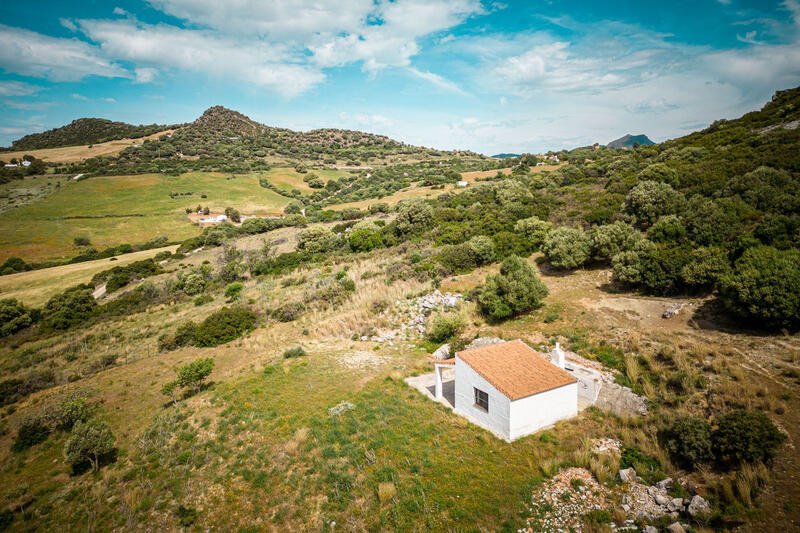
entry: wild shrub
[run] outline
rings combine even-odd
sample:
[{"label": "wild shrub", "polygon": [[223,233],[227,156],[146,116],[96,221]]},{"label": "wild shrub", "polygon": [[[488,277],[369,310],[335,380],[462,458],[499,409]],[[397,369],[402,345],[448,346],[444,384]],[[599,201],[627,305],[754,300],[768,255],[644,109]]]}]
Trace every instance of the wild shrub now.
[{"label": "wild shrub", "polygon": [[5,337],[13,334],[33,324],[38,318],[38,313],[25,307],[21,302],[15,299],[8,298],[0,300],[0,337]]},{"label": "wild shrub", "polygon": [[305,306],[299,302],[289,302],[272,311],[271,315],[281,322],[290,322],[295,320],[300,317],[305,310]]},{"label": "wild shrub", "polygon": [[45,441],[51,432],[51,428],[43,416],[32,416],[23,420],[19,428],[11,448],[15,452],[20,452]]},{"label": "wild shrub", "polygon": [[217,346],[235,339],[255,328],[257,318],[256,314],[249,310],[241,307],[224,307],[210,315],[197,327],[195,335],[196,345],[203,347]]},{"label": "wild shrub", "polygon": [[711,461],[713,457],[712,451],[711,430],[710,424],[705,419],[688,416],[676,416],[669,425],[661,430],[659,436],[665,447],[673,459],[677,463],[686,468],[693,469],[700,465]]},{"label": "wild shrub", "polygon": [[771,462],[786,437],[765,414],[759,411],[735,410],[718,418],[711,436],[713,453],[717,462],[723,467],[735,467],[744,463]]},{"label": "wild shrub", "polygon": [[91,318],[95,313],[98,306],[92,294],[92,288],[87,285],[78,285],[52,297],[45,305],[42,311],[42,325],[50,329],[63,330],[79,324]]},{"label": "wild shrub", "polygon": [[523,313],[541,306],[549,291],[530,264],[516,256],[510,256],[504,260],[501,266],[500,273],[487,276],[485,285],[480,289],[477,299],[478,307],[482,314],[492,320],[503,320]]},{"label": "wild shrub", "polygon": [[735,316],[769,328],[796,328],[800,326],[800,250],[780,250],[770,247],[748,248],[736,262],[732,270],[721,276],[719,286],[720,298],[725,307]]},{"label": "wild shrub", "polygon": [[283,357],[289,359],[287,358],[292,358],[301,357],[307,355],[306,351],[300,346],[296,346],[283,351]]},{"label": "wild shrub", "polygon": [[571,269],[576,268],[584,264],[589,260],[591,252],[591,241],[588,235],[579,228],[559,227],[550,232],[545,239],[542,248],[547,258],[554,267],[561,269]]},{"label": "wild shrub", "polygon": [[229,301],[233,301],[238,300],[243,288],[243,284],[240,282],[235,282],[230,284],[225,288],[224,295]]},{"label": "wild shrub", "polygon": [[442,313],[434,316],[431,320],[426,335],[429,340],[436,343],[442,343],[460,334],[466,325],[461,315],[454,313]]}]

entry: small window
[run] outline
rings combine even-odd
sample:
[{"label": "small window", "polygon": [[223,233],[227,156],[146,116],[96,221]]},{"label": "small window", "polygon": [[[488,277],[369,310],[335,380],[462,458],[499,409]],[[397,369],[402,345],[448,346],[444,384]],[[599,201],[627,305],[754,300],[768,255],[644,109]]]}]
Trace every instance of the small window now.
[{"label": "small window", "polygon": [[480,390],[474,387],[475,402],[475,406],[476,406],[485,411],[488,412],[489,406],[489,402],[488,393]]}]

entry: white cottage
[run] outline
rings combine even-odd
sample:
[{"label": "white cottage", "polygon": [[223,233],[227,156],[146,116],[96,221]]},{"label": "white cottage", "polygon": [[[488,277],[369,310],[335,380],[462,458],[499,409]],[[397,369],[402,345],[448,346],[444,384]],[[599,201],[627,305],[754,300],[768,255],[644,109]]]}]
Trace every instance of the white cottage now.
[{"label": "white cottage", "polygon": [[453,359],[435,362],[436,373],[435,396],[442,399],[442,372],[446,367],[455,368],[454,393],[454,411],[509,441],[535,432],[557,422],[578,415],[578,380],[565,370],[563,353],[559,348],[554,352],[555,361],[551,363],[548,357],[537,352],[520,340],[492,344],[456,353]]}]

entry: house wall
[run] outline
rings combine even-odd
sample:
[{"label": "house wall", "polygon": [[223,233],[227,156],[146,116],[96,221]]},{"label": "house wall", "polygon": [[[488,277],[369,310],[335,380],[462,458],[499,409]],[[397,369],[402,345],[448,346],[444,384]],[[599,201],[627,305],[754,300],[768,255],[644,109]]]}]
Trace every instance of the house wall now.
[{"label": "house wall", "polygon": [[[465,363],[456,356],[455,363],[455,411],[467,416],[480,425],[507,439],[509,438],[509,408],[510,404],[509,399],[500,392]],[[489,413],[474,405],[474,388],[487,392],[489,397]]]},{"label": "house wall", "polygon": [[557,421],[577,416],[578,382],[564,386],[514,401],[509,403],[509,438],[512,440],[537,431],[553,424]]}]

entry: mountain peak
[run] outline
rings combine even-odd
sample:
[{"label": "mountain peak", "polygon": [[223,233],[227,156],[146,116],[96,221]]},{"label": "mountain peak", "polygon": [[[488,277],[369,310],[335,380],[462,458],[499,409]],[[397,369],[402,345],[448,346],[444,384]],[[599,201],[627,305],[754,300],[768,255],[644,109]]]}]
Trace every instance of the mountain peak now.
[{"label": "mountain peak", "polygon": [[646,146],[656,144],[644,134],[635,135],[627,134],[626,135],[607,144],[607,147],[612,148],[633,148],[636,146]]},{"label": "mountain peak", "polygon": [[253,136],[258,135],[264,131],[266,127],[243,114],[237,111],[226,108],[220,105],[216,105],[205,110],[201,116],[189,125],[189,129],[229,136]]}]

